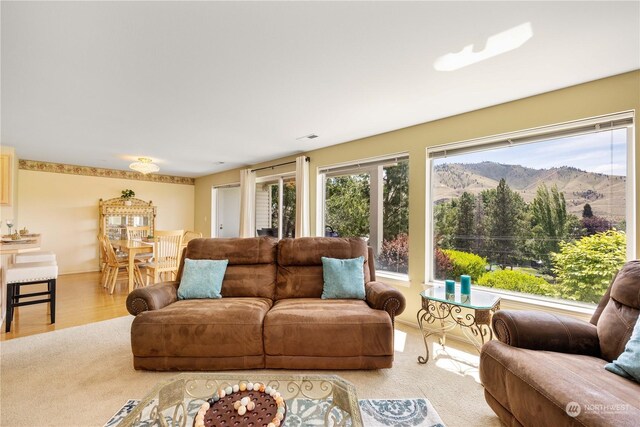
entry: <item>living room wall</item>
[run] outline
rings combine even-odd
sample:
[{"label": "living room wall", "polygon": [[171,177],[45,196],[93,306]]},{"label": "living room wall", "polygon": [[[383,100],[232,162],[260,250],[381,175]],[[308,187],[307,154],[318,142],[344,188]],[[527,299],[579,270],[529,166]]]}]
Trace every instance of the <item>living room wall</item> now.
[{"label": "living room wall", "polygon": [[[319,167],[371,157],[407,151],[410,155],[409,218],[410,253],[409,272],[410,287],[398,287],[407,296],[407,308],[400,319],[415,323],[415,315],[421,305],[417,294],[422,291],[425,278],[425,216],[427,163],[426,152],[427,147],[575,120],[617,112],[640,109],[640,70],[594,81],[430,122],[304,153],[310,157],[310,189],[311,231],[315,233],[316,191],[316,172]],[[233,170],[196,179],[195,214],[195,227],[205,235],[210,235],[210,223],[205,220],[211,217],[211,187],[239,182],[239,169]],[[261,167],[290,160],[289,156],[250,167]],[[640,253],[640,233],[636,226],[636,252]],[[640,184],[640,174],[636,173],[636,208]],[[639,164],[640,155],[636,148],[635,157],[636,169]],[[640,212],[636,209],[636,224],[640,224]],[[635,148],[638,144],[638,136],[635,134]],[[480,81],[478,91],[482,90]]]},{"label": "living room wall", "polygon": [[122,189],[131,189],[135,191],[136,197],[147,201],[151,200],[157,206],[156,229],[177,229],[192,230],[194,226],[194,195],[195,189],[193,185],[178,184],[45,172],[26,170],[18,170],[18,193],[17,202],[19,215],[14,219],[18,228],[26,227],[32,232],[42,233],[42,249],[55,251],[61,274],[98,271],[98,249],[97,238],[99,227],[98,207],[100,198],[106,199],[120,197]]}]

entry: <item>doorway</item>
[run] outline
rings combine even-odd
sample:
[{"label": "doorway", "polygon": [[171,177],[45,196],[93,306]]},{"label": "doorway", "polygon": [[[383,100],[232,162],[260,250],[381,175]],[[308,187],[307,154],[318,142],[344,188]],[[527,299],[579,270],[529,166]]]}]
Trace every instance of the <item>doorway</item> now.
[{"label": "doorway", "polygon": [[229,187],[220,187],[212,189],[212,210],[215,214],[215,219],[212,223],[211,235],[214,237],[226,238],[239,237],[240,213],[240,186],[231,186]]}]

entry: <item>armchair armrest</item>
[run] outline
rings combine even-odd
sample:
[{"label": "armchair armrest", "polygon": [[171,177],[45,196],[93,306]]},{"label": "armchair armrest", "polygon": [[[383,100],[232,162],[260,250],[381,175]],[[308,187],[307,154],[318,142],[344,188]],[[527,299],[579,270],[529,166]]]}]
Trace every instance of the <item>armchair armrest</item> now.
[{"label": "armchair armrest", "polygon": [[396,289],[384,283],[375,281],[372,281],[365,284],[366,301],[371,308],[382,310],[386,311],[390,316],[393,323],[395,316],[400,314],[405,310],[406,302],[404,295]]},{"label": "armchair armrest", "polygon": [[555,315],[548,312],[500,310],[495,313],[492,320],[493,328],[497,338],[504,343],[514,347],[538,350],[542,350],[566,353],[599,356],[600,352],[596,326],[590,323],[566,316]]},{"label": "armchair armrest", "polygon": [[155,284],[147,287],[134,289],[128,296],[126,302],[127,311],[134,316],[144,311],[160,309],[178,300],[177,295],[177,291],[179,284],[176,280],[171,282],[167,282]]}]

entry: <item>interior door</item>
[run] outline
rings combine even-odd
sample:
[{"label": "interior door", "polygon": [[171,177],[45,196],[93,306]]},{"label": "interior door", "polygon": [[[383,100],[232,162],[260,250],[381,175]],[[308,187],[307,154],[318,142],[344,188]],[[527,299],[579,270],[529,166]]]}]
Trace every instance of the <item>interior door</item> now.
[{"label": "interior door", "polygon": [[239,237],[240,211],[240,187],[232,187],[228,188],[217,188],[217,201],[216,212],[217,224],[215,225],[217,229],[215,235],[218,237]]}]

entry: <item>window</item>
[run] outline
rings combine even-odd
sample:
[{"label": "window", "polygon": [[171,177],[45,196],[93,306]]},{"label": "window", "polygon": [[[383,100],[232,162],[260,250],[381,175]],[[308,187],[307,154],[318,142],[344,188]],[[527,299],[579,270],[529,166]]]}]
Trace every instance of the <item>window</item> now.
[{"label": "window", "polygon": [[633,115],[623,113],[502,136],[498,138],[465,142],[427,149],[430,165],[430,193],[428,210],[431,216],[432,239],[428,250],[431,280],[458,279],[460,274],[470,274],[475,284],[504,290],[589,303],[598,303],[618,267],[635,256],[634,237],[633,170]]},{"label": "window", "polygon": [[291,176],[283,176],[281,177],[260,179],[256,185],[255,200],[255,212],[256,236],[272,236],[280,238],[289,237],[295,237],[296,205],[296,196],[295,177]]},{"label": "window", "polygon": [[408,195],[408,155],[401,155],[388,158],[365,161],[355,164],[344,165],[319,169],[323,184],[322,217],[325,236],[342,237],[360,237],[366,240],[373,249],[376,259],[376,270],[402,274],[408,274],[408,218],[409,214]]}]

